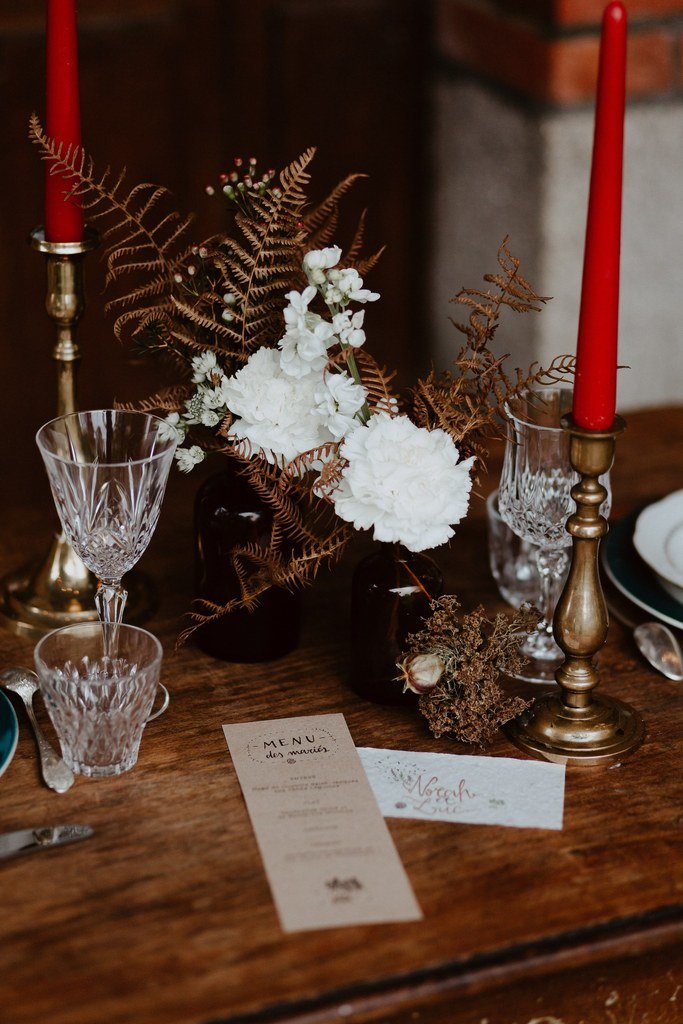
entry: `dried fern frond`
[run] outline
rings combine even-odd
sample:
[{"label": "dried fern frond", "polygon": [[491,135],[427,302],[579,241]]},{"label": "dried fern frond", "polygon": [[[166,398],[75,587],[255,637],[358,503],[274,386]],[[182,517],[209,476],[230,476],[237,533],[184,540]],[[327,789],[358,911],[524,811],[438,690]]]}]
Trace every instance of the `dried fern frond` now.
[{"label": "dried fern frond", "polygon": [[[175,276],[186,254],[185,238],[193,217],[183,217],[173,209],[166,209],[172,197],[167,189],[146,182],[129,188],[125,185],[125,169],[115,176],[108,166],[102,175],[96,173],[93,161],[81,147],[67,146],[47,136],[37,116],[33,113],[30,119],[29,138],[40,150],[42,158],[48,165],[50,173],[64,176],[71,184],[70,194],[79,199],[90,221],[102,226],[102,236],[106,243],[107,284],[128,274],[142,275],[146,280],[124,296],[112,300],[110,308],[120,313],[115,323],[115,331],[119,337],[126,322],[169,308],[169,297]],[[133,307],[124,313],[124,307]]]}]

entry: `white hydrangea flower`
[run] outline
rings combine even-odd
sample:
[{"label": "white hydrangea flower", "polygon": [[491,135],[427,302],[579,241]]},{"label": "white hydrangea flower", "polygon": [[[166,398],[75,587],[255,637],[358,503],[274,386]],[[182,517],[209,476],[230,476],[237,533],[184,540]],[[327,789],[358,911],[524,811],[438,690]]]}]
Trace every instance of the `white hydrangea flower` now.
[{"label": "white hydrangea flower", "polygon": [[344,372],[327,374],[319,383],[315,390],[316,407],[325,425],[336,441],[342,439],[357,422],[355,417],[365,402],[367,397],[365,389],[354,381],[348,373]]},{"label": "white hydrangea flower", "polygon": [[311,251],[305,254],[303,262],[303,268],[310,280],[319,285],[323,284],[326,280],[325,271],[336,266],[340,259],[342,253],[341,248],[336,246]]},{"label": "white hydrangea flower", "polygon": [[339,338],[340,342],[355,348],[361,347],[367,338],[362,328],[365,312],[363,309],[353,313],[349,310],[345,310],[334,315],[332,319],[332,324],[335,335]]},{"label": "white hydrangea flower", "polygon": [[180,445],[184,440],[187,432],[187,427],[177,412],[171,412],[161,422],[158,427],[158,436],[161,441],[174,440]]},{"label": "white hydrangea flower", "polygon": [[308,311],[308,306],[316,294],[316,289],[310,285],[301,293],[293,291],[287,294],[289,302],[283,313],[287,327],[286,332],[278,344],[281,351],[280,363],[284,371],[291,376],[301,378],[313,371],[320,371],[327,364],[327,348],[334,334],[332,325],[317,314]]},{"label": "white hydrangea flower", "polygon": [[332,440],[332,436],[326,428],[316,407],[315,390],[320,378],[313,373],[300,378],[286,374],[280,365],[280,354],[275,350],[262,347],[252,354],[246,364],[223,384],[223,392],[228,408],[236,418],[229,430],[228,436],[249,442],[253,449],[260,450],[269,462],[292,460],[298,455]]},{"label": "white hydrangea flower", "polygon": [[214,351],[207,351],[197,356],[192,359],[192,368],[193,372],[192,379],[194,383],[200,383],[210,379],[217,367],[217,360]]},{"label": "white hydrangea flower", "polygon": [[453,528],[467,513],[472,482],[470,476],[475,457],[459,462],[459,453],[450,436],[440,429],[429,430],[417,426],[405,415],[391,417],[385,413],[377,413],[366,424],[351,430],[341,446],[340,453],[348,462],[339,485],[332,494],[337,514],[358,529],[373,529],[375,540],[401,543],[410,550],[416,552],[442,545],[454,534]]},{"label": "white hydrangea flower", "polygon": [[180,471],[188,473],[192,470],[194,466],[202,462],[205,457],[205,453],[197,444],[188,449],[182,448],[177,449],[175,455]]}]

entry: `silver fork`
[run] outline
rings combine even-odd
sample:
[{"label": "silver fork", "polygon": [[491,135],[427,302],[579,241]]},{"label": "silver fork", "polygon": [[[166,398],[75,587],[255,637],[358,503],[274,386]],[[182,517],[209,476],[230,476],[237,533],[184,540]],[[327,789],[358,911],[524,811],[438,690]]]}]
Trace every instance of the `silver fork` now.
[{"label": "silver fork", "polygon": [[23,702],[28,717],[34,731],[39,754],[42,777],[47,786],[58,793],[64,793],[73,785],[75,778],[72,772],[44,736],[37,721],[33,708],[33,697],[39,686],[36,674],[28,669],[14,668],[0,673],[0,685],[18,695]]}]

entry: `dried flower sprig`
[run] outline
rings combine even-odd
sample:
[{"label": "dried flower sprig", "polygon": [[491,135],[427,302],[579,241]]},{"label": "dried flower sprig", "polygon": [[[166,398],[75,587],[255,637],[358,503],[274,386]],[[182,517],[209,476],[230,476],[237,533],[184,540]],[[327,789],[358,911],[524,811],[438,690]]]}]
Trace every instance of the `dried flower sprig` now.
[{"label": "dried flower sprig", "polygon": [[541,615],[528,604],[511,617],[499,612],[492,618],[487,617],[482,606],[463,616],[459,616],[460,603],[454,596],[448,595],[431,602],[430,615],[419,632],[408,636],[404,658],[398,665],[400,672],[397,682],[419,694],[419,708],[434,735],[451,734],[461,742],[480,745],[490,742],[498,728],[524,711],[531,702],[505,694],[499,684],[500,674],[519,672],[525,661],[518,648],[526,635],[536,628]]}]

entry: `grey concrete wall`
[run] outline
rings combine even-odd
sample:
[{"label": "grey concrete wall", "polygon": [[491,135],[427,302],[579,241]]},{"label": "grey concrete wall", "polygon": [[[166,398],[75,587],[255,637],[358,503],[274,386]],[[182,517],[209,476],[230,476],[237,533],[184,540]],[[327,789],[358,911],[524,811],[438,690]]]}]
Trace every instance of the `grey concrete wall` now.
[{"label": "grey concrete wall", "polygon": [[[430,307],[435,363],[445,366],[460,340],[448,317],[459,311],[447,301],[463,285],[476,286],[485,272],[495,267],[497,247],[503,236],[510,235],[510,248],[522,261],[522,271],[540,293],[553,297],[541,314],[506,315],[498,334],[498,350],[510,352],[512,364],[525,366],[535,359],[547,362],[555,354],[575,351],[593,125],[593,110],[536,112],[467,79],[443,79],[435,85],[434,200]],[[679,278],[683,252],[683,104],[680,100],[628,106],[626,125],[620,311],[620,361],[631,366],[619,374],[618,401],[621,410],[683,401],[683,332]]]}]

